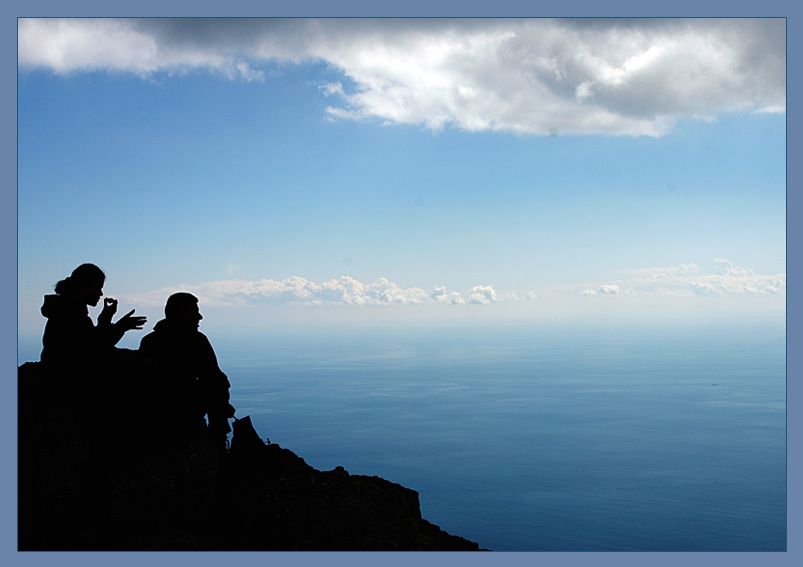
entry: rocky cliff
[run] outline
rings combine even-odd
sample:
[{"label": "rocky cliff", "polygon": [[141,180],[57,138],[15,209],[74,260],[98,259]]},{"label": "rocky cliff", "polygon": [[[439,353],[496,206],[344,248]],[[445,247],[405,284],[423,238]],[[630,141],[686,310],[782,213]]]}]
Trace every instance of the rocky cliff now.
[{"label": "rocky cliff", "polygon": [[34,362],[19,367],[19,550],[377,550],[478,550],[478,544],[447,533],[421,517],[417,492],[380,478],[348,474],[341,466],[331,471],[317,471],[289,449],[262,442],[246,418],[236,423],[230,451],[221,454],[201,440],[165,451],[137,435],[138,427],[120,427],[123,421],[102,413],[95,419],[75,415],[73,409]]}]

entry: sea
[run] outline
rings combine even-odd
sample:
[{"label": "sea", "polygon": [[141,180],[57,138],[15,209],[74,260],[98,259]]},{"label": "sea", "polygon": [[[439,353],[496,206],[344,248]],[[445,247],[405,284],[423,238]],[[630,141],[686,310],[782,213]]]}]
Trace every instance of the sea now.
[{"label": "sea", "polygon": [[[231,395],[238,419],[248,415],[263,440],[290,449],[319,471],[342,466],[352,475],[379,476],[418,492],[423,519],[492,551],[785,551],[787,546],[786,406],[786,337],[784,327],[688,326],[628,328],[404,328],[239,336],[207,333],[232,384]],[[38,359],[38,345],[20,340],[19,362]]]}]

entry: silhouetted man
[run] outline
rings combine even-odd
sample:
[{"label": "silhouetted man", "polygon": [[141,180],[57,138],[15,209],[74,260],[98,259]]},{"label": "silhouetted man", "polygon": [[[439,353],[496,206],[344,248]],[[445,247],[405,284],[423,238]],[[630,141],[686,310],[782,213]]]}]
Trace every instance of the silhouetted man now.
[{"label": "silhouetted man", "polygon": [[[143,338],[140,345],[140,352],[158,364],[162,378],[158,385],[162,390],[159,394],[164,417],[167,436],[175,441],[194,440],[205,433],[213,445],[220,450],[225,449],[230,428],[228,422],[235,410],[229,403],[229,381],[218,365],[215,353],[207,337],[198,330],[201,319],[197,297],[185,292],[170,295],[165,306],[165,318],[154,325],[154,330]],[[208,426],[203,421],[206,414]]]}]

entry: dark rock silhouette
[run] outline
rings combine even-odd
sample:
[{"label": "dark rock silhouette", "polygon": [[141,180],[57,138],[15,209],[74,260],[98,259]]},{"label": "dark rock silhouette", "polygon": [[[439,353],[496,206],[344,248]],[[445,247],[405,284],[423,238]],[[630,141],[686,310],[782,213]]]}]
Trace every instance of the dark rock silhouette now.
[{"label": "dark rock silhouette", "polygon": [[311,550],[329,551],[478,550],[478,544],[447,533],[421,517],[417,492],[380,478],[349,474],[341,466],[331,471],[318,471],[292,452],[275,444],[264,444],[246,418],[235,422],[231,450],[224,457],[210,444],[199,441],[168,452],[152,450],[146,442],[131,443],[126,436],[118,438],[101,422],[92,424],[91,430],[55,397],[48,396],[53,378],[41,371],[41,363],[26,363],[18,368],[19,388],[19,550],[229,550],[276,551]]}]

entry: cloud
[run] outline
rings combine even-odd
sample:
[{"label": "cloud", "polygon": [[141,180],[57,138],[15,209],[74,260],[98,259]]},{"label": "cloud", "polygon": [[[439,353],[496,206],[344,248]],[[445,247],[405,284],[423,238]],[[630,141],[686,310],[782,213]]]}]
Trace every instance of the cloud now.
[{"label": "cloud", "polygon": [[492,286],[476,286],[467,291],[465,299],[459,292],[448,292],[445,287],[436,286],[430,294],[417,287],[403,288],[385,278],[380,278],[370,284],[365,284],[349,276],[344,276],[318,284],[301,277],[295,276],[283,280],[263,279],[254,281],[234,279],[175,286],[138,294],[120,295],[122,299],[138,305],[159,306],[163,305],[168,296],[178,291],[185,291],[195,294],[205,305],[224,306],[267,304],[291,304],[312,306],[331,305],[359,306],[396,305],[431,303],[462,305],[471,303],[486,304],[496,301],[496,293]]},{"label": "cloud", "polygon": [[722,276],[728,276],[747,277],[756,275],[752,270],[747,270],[738,266],[734,266],[732,262],[726,259],[716,258],[714,260],[716,267],[716,274]]},{"label": "cloud", "polygon": [[365,284],[347,275],[318,284],[297,276],[280,281],[264,279],[253,282],[239,282],[233,287],[227,282],[216,282],[214,286],[222,292],[217,299],[221,301],[254,300],[265,300],[286,303],[301,303],[309,305],[338,304],[349,305],[380,305],[420,303],[428,299],[429,295],[419,288],[403,289],[384,278],[380,278],[371,284]]},{"label": "cloud", "polygon": [[475,286],[468,291],[468,302],[474,304],[487,304],[496,302],[496,292],[492,286]]},{"label": "cloud", "polygon": [[581,293],[581,295],[602,295],[606,296],[619,295],[635,295],[635,291],[631,289],[626,289],[620,288],[620,286],[616,284],[604,284],[597,290],[586,290]]},{"label": "cloud", "polygon": [[777,295],[786,293],[786,274],[768,275],[760,275],[751,270],[734,265],[729,259],[714,258],[714,274],[700,274],[700,269],[694,264],[685,264],[675,267],[652,268],[627,271],[631,279],[603,284],[599,287],[586,289],[579,293],[584,296],[608,295],[699,296],[719,297],[750,294],[755,295]]},{"label": "cloud", "polygon": [[786,42],[784,19],[612,19],[592,20],[530,19],[364,19],[61,19],[19,19],[18,61],[21,70],[43,68],[62,75],[93,71],[125,72],[145,77],[181,75],[201,69],[232,79],[263,82],[283,65],[322,60],[341,75],[341,81],[323,80],[317,87],[330,104],[327,111],[331,119],[376,120],[391,124],[413,124],[436,130],[449,126],[468,131],[496,131],[527,134],[665,135],[680,118],[709,119],[726,112],[785,112]]},{"label": "cloud", "polygon": [[782,295],[786,293],[786,274],[760,275],[751,270],[742,268],[725,259],[714,259],[715,273],[700,275],[700,270],[695,264],[685,264],[681,266],[630,270],[630,279],[599,283],[593,286],[553,288],[524,292],[520,295],[513,291],[497,291],[493,285],[477,285],[463,292],[450,291],[444,286],[435,286],[428,292],[419,287],[404,288],[382,276],[368,285],[348,275],[318,283],[296,276],[281,280],[267,279],[252,280],[232,279],[181,285],[145,292],[117,296],[125,302],[140,306],[162,306],[170,294],[180,291],[192,292],[207,306],[295,305],[302,306],[340,306],[439,305],[467,306],[536,301],[537,297],[550,298],[569,295],[589,297],[694,297],[718,297],[744,295]]},{"label": "cloud", "polygon": [[457,305],[465,304],[465,301],[459,293],[455,292],[447,292],[445,287],[441,286],[436,286],[430,298],[437,303],[441,303]]}]

